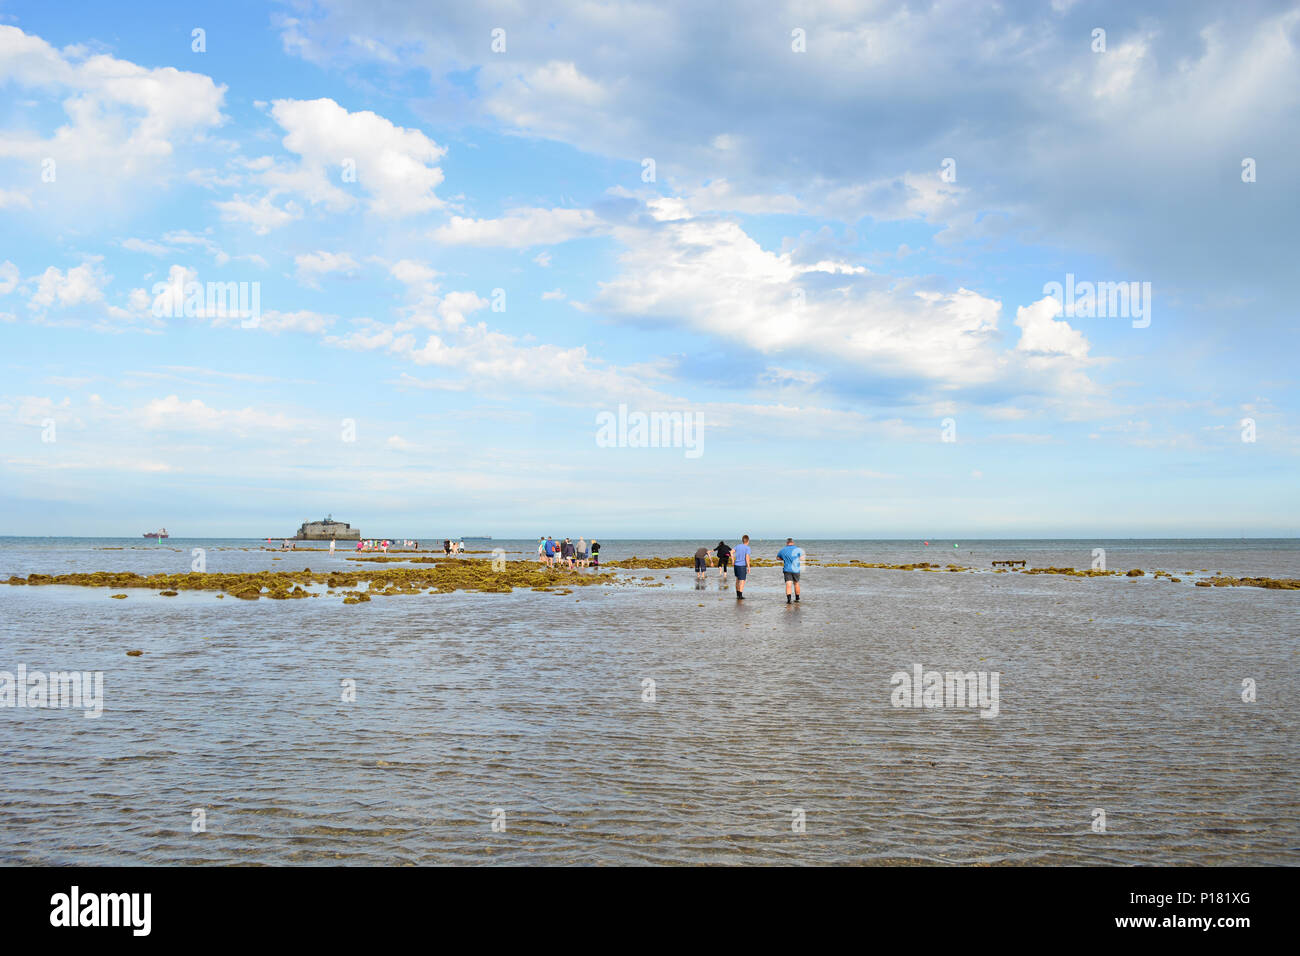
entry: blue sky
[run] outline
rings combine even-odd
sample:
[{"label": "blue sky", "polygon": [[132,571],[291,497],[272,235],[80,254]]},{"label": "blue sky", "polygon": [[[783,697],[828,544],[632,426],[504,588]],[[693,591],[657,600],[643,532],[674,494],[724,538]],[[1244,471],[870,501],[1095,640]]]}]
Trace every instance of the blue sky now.
[{"label": "blue sky", "polygon": [[[1300,189],[1300,7],[1284,3],[1050,3],[979,8],[969,3],[713,4],[553,4],[542,14],[511,3],[299,2],[128,5],[0,2],[0,534],[133,534],[162,525],[183,536],[283,534],[328,512],[373,534],[490,535],[909,537],[1297,535],[1297,339],[1293,284]],[[699,449],[601,446],[596,416],[618,410],[696,416]],[[1091,315],[1049,289],[1075,281],[1150,284],[1149,313]],[[181,304],[189,283],[242,283],[259,291],[257,321]]]}]

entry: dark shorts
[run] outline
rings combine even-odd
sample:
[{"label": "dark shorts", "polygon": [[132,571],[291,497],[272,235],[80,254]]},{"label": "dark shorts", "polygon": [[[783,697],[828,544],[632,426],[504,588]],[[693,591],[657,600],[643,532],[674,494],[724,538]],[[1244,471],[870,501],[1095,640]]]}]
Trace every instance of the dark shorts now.
[{"label": "dark shorts", "polygon": [[728,569],[730,562],[730,557],[719,557],[719,566],[724,570]]},{"label": "dark shorts", "polygon": [[695,569],[697,573],[705,571],[707,567],[706,559],[697,557],[695,559]]},{"label": "dark shorts", "polygon": [[747,579],[748,565],[736,565],[734,568],[734,573],[737,580],[742,581]]},{"label": "dark shorts", "polygon": [[795,572],[783,571],[784,579],[785,581],[798,583],[800,578],[800,572]]}]

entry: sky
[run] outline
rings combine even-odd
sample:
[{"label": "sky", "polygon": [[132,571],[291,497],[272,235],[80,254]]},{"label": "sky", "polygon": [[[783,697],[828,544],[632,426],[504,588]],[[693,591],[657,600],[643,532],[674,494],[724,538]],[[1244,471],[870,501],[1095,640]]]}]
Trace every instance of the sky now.
[{"label": "sky", "polygon": [[[1134,537],[1299,536],[1296,273],[1300,200],[1300,4],[1279,2],[805,3],[427,3],[392,0],[0,3],[0,535],[135,535],[162,526],[180,537],[284,535],[329,513],[371,535],[673,537]],[[674,421],[655,448],[636,425]]]}]

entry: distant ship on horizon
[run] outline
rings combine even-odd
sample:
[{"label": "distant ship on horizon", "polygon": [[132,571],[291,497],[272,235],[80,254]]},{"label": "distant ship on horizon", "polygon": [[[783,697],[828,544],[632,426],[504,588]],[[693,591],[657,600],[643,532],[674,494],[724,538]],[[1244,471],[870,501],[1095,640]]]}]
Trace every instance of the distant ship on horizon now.
[{"label": "distant ship on horizon", "polygon": [[168,532],[163,528],[155,532],[145,532],[142,536],[147,539],[165,539],[169,538]]}]

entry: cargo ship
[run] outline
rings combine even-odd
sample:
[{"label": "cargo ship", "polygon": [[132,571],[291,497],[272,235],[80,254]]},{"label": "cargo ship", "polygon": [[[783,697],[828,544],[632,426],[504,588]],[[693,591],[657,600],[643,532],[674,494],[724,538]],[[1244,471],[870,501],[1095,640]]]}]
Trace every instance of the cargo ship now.
[{"label": "cargo ship", "polygon": [[143,537],[147,539],[167,539],[169,536],[165,528],[155,532],[147,532],[143,534]]}]

